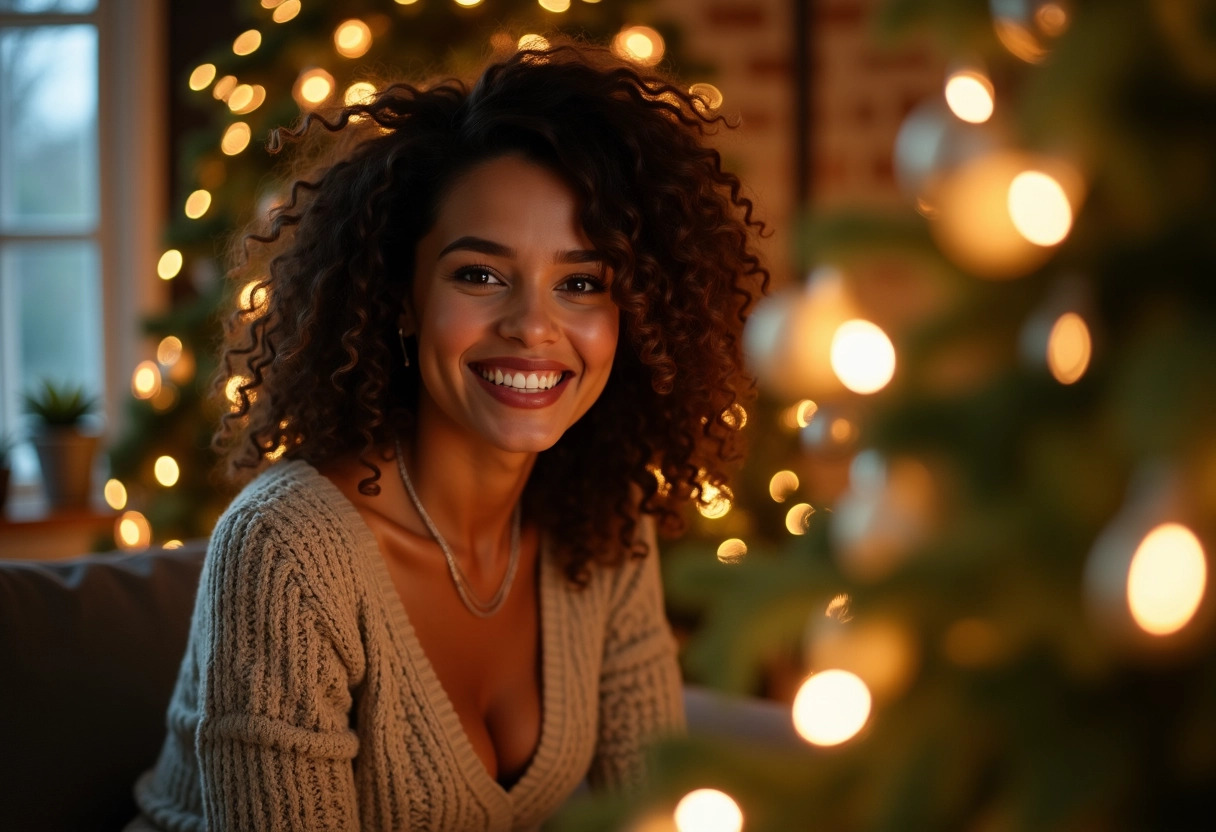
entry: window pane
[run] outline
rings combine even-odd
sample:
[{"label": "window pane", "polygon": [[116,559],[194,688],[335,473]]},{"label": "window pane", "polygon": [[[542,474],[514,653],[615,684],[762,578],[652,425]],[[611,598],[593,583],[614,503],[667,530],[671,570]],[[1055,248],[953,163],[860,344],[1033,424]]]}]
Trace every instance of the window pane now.
[{"label": "window pane", "polygon": [[93,11],[96,7],[96,0],[0,0],[0,12],[33,13],[85,13]]},{"label": "window pane", "polygon": [[[8,244],[0,250],[0,277],[3,281],[3,351],[5,355],[4,389],[5,409],[2,431],[19,438],[24,436],[21,397],[43,379],[84,385],[92,395],[103,391],[103,342],[99,258],[95,244],[90,242]],[[18,463],[16,473],[19,479],[24,472]],[[25,458],[15,454],[15,464]]]},{"label": "window pane", "polygon": [[97,118],[97,30],[92,25],[20,27],[0,30],[0,230],[9,233],[49,231],[56,232],[86,232],[96,227],[98,210]]}]

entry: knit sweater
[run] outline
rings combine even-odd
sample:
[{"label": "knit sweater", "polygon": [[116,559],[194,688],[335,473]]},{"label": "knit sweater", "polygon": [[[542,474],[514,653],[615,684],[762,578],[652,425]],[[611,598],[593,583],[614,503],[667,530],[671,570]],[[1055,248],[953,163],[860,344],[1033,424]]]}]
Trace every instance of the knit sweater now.
[{"label": "knit sweater", "polygon": [[594,568],[588,587],[570,588],[548,546],[541,546],[539,593],[542,660],[542,722],[538,748],[523,776],[507,791],[492,778],[475,751],[417,638],[371,531],[342,492],[306,462],[275,464],[245,488],[217,524],[204,565],[188,643],[167,715],[168,734],[156,765],[139,779],[134,792],[142,814],[128,830],[449,830],[463,832],[535,829],[556,810],[586,775],[592,785],[626,787],[642,777],[645,742],[683,727],[681,688],[673,639],[664,617],[657,559],[652,555],[614,568]]}]

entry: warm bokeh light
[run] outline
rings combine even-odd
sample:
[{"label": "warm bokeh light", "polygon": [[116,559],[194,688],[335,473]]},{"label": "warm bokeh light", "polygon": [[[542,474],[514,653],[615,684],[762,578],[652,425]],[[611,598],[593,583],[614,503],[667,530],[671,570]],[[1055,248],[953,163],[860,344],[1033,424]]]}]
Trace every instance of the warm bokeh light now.
[{"label": "warm bokeh light", "polygon": [[1203,547],[1192,531],[1179,523],[1166,523],[1156,527],[1146,535],[1133,556],[1128,574],[1127,599],[1133,618],[1140,627],[1150,634],[1160,636],[1169,635],[1183,628],[1196,613],[1205,591],[1207,569]]},{"label": "warm bokeh light", "polygon": [[247,123],[237,121],[227,127],[221,139],[221,151],[227,155],[236,155],[247,148],[251,139],[251,129]]},{"label": "warm bokeh light", "polygon": [[1017,231],[1030,242],[1040,246],[1052,246],[1058,244],[1068,235],[1072,225],[1072,209],[1064,189],[1054,178],[1040,171],[1025,171],[1014,178],[1009,187],[1007,203],[1010,216]]},{"label": "warm bokeh light", "polygon": [[165,487],[171,487],[178,482],[180,475],[180,469],[178,463],[172,456],[164,455],[158,457],[154,464],[154,474],[156,479],[159,484]]},{"label": "warm bokeh light", "polygon": [[109,479],[105,484],[103,490],[104,499],[109,507],[115,510],[121,510],[125,508],[128,498],[127,491],[123,483],[116,479]]},{"label": "warm bokeh light", "polygon": [[343,95],[343,101],[348,106],[359,104],[369,104],[374,100],[376,93],[376,86],[369,82],[363,81],[356,82],[347,87]]},{"label": "warm bokeh light", "polygon": [[184,209],[186,216],[192,219],[197,219],[205,215],[211,204],[212,196],[206,189],[199,189],[190,194],[186,201]]},{"label": "warm bokeh light", "polygon": [[143,548],[147,547],[151,541],[151,527],[144,515],[137,511],[125,511],[115,523],[115,539],[118,546],[123,549],[128,550]]},{"label": "warm bokeh light", "polygon": [[457,5],[468,8],[474,7],[480,4],[483,0],[453,0]]},{"label": "warm bokeh light", "polygon": [[183,350],[183,344],[181,340],[175,336],[167,336],[159,342],[157,349],[157,361],[163,365],[171,365],[177,362],[181,357]]},{"label": "warm bokeh light", "polygon": [[962,120],[974,124],[984,123],[993,115],[995,103],[993,87],[989,79],[983,74],[974,70],[961,70],[951,74],[946,81],[944,93],[948,105],[953,113]]},{"label": "warm bokeh light", "polygon": [[810,520],[816,509],[806,503],[798,503],[791,507],[787,512],[785,519],[785,526],[788,532],[793,535],[804,535],[809,528]]},{"label": "warm bokeh light", "polygon": [[412,5],[420,1],[418,0],[394,0],[399,5]]},{"label": "warm bokeh light", "polygon": [[676,806],[674,818],[678,832],[741,832],[744,821],[742,811],[736,802],[727,794],[718,790],[704,788],[692,791],[683,797]]},{"label": "warm bokeh light", "polygon": [[885,387],[894,375],[896,360],[894,348],[890,340],[880,327],[870,322],[858,318],[844,322],[837,328],[831,342],[830,355],[831,366],[838,378],[848,389],[861,394],[871,394]]},{"label": "warm bokeh light", "polygon": [[694,99],[694,106],[707,113],[712,113],[720,108],[724,100],[722,92],[712,84],[701,82],[690,85],[689,93]]},{"label": "warm bokeh light", "polygon": [[162,548],[167,550],[180,549],[184,545],[181,540],[171,539],[166,541],[162,544]]},{"label": "warm bokeh light", "polygon": [[232,75],[225,75],[216,82],[212,91],[213,97],[217,100],[226,101],[232,92],[238,84],[237,78]]},{"label": "warm bokeh light", "polygon": [[1077,313],[1069,312],[1060,316],[1053,325],[1048,339],[1047,352],[1047,362],[1051,373],[1061,384],[1072,384],[1081,378],[1088,367],[1092,352],[1092,343],[1089,330],[1084,320]]},{"label": "warm bokeh light", "polygon": [[161,385],[161,376],[160,369],[154,361],[142,361],[135,368],[132,378],[132,393],[137,399],[145,400],[153,398],[160,389]]},{"label": "warm bokeh light", "polygon": [[260,47],[262,40],[261,33],[255,29],[251,29],[242,33],[234,40],[232,49],[234,53],[239,56],[243,56],[251,54]]},{"label": "warm bokeh light", "polygon": [[261,85],[257,84],[249,85],[250,91],[248,101],[240,106],[236,106],[233,101],[236,94],[236,89],[233,94],[229,99],[228,104],[233,113],[240,115],[251,113],[260,107],[264,102],[266,98],[266,89]]},{"label": "warm bokeh light", "polygon": [[538,4],[547,11],[555,13],[562,13],[567,11],[571,4],[570,0],[538,0]]},{"label": "warm bokeh light", "polygon": [[517,50],[531,50],[538,51],[548,49],[550,45],[549,41],[541,35],[535,34],[525,34],[518,39],[517,46]]},{"label": "warm bokeh light", "polygon": [[181,251],[174,249],[169,249],[162,254],[158,261],[157,268],[157,273],[160,278],[164,280],[169,280],[175,277],[179,274],[183,264],[183,257]]},{"label": "warm bokeh light", "polygon": [[269,289],[265,286],[259,286],[259,281],[253,280],[246,283],[239,294],[238,305],[239,310],[247,313],[252,316],[264,314],[269,296]]},{"label": "warm bokeh light", "polygon": [[769,492],[772,499],[776,502],[781,503],[792,493],[797,490],[800,484],[799,479],[793,471],[787,470],[782,470],[777,472],[771,477],[769,485]]},{"label": "warm bokeh light", "polygon": [[[226,398],[231,402],[231,408],[234,412],[240,409],[240,388],[250,383],[250,378],[237,374],[229,378],[225,386],[225,392]],[[247,390],[246,395],[252,403],[256,396],[254,391]]]},{"label": "warm bokeh light", "polygon": [[335,87],[333,76],[325,70],[320,68],[312,68],[300,74],[293,89],[293,97],[301,107],[311,108],[324,102],[333,94]]},{"label": "warm bokeh light", "polygon": [[230,110],[234,112],[238,112],[244,110],[253,101],[254,93],[252,85],[242,83],[234,87],[227,99],[227,104]]},{"label": "warm bokeh light", "polygon": [[665,43],[660,34],[652,28],[644,26],[633,26],[622,29],[614,38],[611,47],[618,56],[644,66],[654,66],[662,60],[665,50]]},{"label": "warm bokeh light", "polygon": [[1068,28],[1069,19],[1066,9],[1058,3],[1052,2],[1047,2],[1038,7],[1035,11],[1034,18],[1036,24],[1043,33],[1050,37],[1058,37]]},{"label": "warm bokeh light", "polygon": [[782,412],[781,420],[783,425],[792,430],[806,427],[810,422],[818,408],[817,404],[809,399],[803,399]]},{"label": "warm bokeh light", "polygon": [[668,496],[671,490],[671,486],[659,467],[655,465],[648,465],[647,470],[654,476],[656,483],[657,494],[662,497]]},{"label": "warm bokeh light", "polygon": [[174,384],[167,382],[163,382],[156,395],[152,398],[150,403],[157,412],[165,412],[174,408],[180,399],[180,395],[178,389]]},{"label": "warm bokeh light", "polygon": [[286,0],[275,8],[272,17],[275,23],[285,23],[295,18],[299,13],[301,9],[301,5],[300,0]]},{"label": "warm bokeh light", "polygon": [[341,55],[348,58],[357,58],[362,56],[370,49],[372,42],[372,33],[370,28],[364,21],[357,19],[351,19],[343,22],[335,29],[333,38],[336,51]]},{"label": "warm bokeh light", "polygon": [[851,597],[846,593],[838,593],[830,600],[825,609],[824,617],[835,620],[841,623],[847,623],[853,619],[850,610]]},{"label": "warm bokeh light", "polygon": [[732,508],[732,499],[733,495],[728,488],[703,481],[699,483],[699,497],[696,503],[696,507],[700,514],[708,519],[718,519],[726,515]]},{"label": "warm bokeh light", "polygon": [[725,425],[734,430],[741,430],[747,425],[748,417],[747,413],[744,407],[738,403],[734,403],[720,415],[721,420]]},{"label": "warm bokeh light", "polygon": [[217,69],[215,65],[211,63],[204,63],[195,68],[190,75],[188,83],[190,89],[194,91],[201,91],[211,84],[215,78],[217,73]]},{"label": "warm bokeh light", "polygon": [[866,684],[855,674],[843,670],[833,669],[814,674],[801,685],[793,704],[793,721],[796,731],[807,741],[815,745],[830,746],[839,744],[853,738],[864,726],[871,712],[872,697]]},{"label": "warm bokeh light", "polygon": [[281,5],[284,0],[260,0],[261,7],[268,9],[273,9]]},{"label": "warm bokeh light", "polygon": [[717,549],[717,557],[720,562],[727,564],[731,564],[738,563],[747,553],[747,548],[746,544],[743,540],[736,538],[731,538],[722,542]]}]

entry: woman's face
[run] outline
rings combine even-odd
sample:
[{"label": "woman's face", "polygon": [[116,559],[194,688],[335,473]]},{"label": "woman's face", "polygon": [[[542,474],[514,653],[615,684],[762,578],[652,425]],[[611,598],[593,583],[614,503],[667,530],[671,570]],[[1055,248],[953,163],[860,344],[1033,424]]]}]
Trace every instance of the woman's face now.
[{"label": "woman's face", "polygon": [[611,278],[581,227],[577,195],[556,174],[517,155],[506,155],[476,165],[456,180],[438,207],[436,224],[417,244],[412,310],[407,310],[418,339],[418,367],[421,377],[419,425],[440,423],[500,449],[517,452],[540,452],[550,447],[591,407],[607,383],[619,337],[619,313],[607,289]]}]

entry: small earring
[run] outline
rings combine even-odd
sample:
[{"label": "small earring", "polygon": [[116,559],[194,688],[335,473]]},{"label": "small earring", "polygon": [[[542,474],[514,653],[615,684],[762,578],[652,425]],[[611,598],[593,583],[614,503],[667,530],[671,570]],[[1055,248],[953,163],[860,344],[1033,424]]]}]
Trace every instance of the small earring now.
[{"label": "small earring", "polygon": [[410,367],[410,361],[407,349],[406,348],[404,328],[399,327],[398,332],[401,349],[403,357],[403,367]]}]

